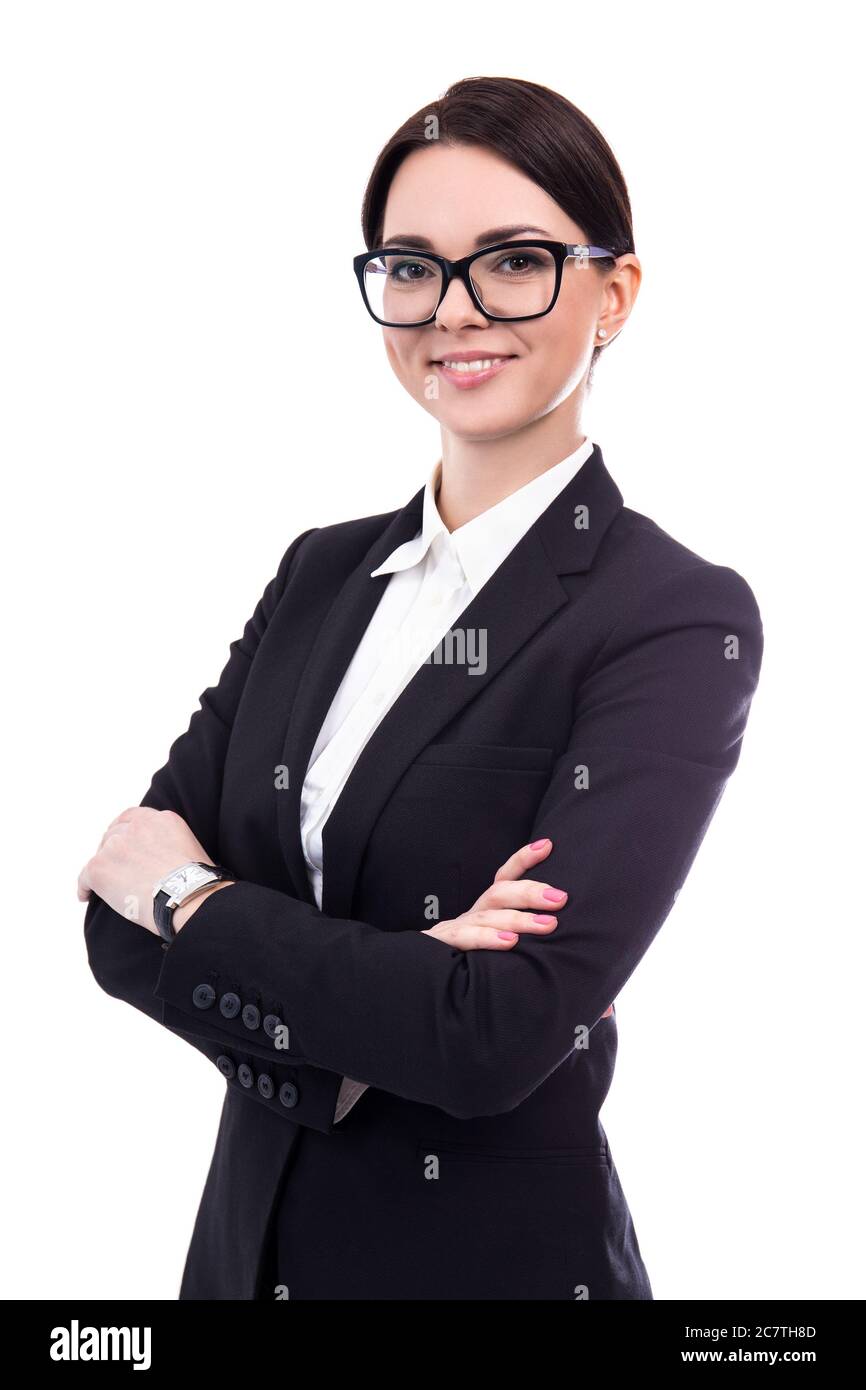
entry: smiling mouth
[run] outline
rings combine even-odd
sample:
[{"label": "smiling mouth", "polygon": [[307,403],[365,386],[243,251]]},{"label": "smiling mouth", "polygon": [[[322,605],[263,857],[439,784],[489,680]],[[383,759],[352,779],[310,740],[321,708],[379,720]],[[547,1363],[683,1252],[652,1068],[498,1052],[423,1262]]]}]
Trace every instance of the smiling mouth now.
[{"label": "smiling mouth", "polygon": [[469,375],[491,370],[492,368],[512,359],[514,355],[502,355],[484,358],[480,357],[472,360],[442,359],[435,359],[433,364],[461,374]]}]

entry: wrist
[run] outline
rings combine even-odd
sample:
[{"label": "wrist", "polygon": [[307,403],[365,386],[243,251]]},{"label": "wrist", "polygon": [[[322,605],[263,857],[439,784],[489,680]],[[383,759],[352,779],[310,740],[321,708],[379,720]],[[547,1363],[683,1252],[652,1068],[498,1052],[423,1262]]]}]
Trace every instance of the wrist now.
[{"label": "wrist", "polygon": [[187,902],[181,904],[172,912],[172,922],[175,932],[179,932],[196,910],[205,900],[211,894],[225,888],[232,886],[235,881],[229,879],[212,884]]}]

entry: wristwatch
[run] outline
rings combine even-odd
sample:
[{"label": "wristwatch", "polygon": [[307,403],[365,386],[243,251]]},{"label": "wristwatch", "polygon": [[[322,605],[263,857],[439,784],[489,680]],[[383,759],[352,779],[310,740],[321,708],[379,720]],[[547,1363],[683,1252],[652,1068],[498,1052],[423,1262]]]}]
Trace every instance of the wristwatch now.
[{"label": "wristwatch", "polygon": [[176,934],[172,921],[175,908],[197,896],[212,884],[233,877],[228,871],[220,866],[202,862],[187,862],[161,878],[154,887],[153,898],[153,912],[154,922],[162,938],[166,941],[172,941]]}]

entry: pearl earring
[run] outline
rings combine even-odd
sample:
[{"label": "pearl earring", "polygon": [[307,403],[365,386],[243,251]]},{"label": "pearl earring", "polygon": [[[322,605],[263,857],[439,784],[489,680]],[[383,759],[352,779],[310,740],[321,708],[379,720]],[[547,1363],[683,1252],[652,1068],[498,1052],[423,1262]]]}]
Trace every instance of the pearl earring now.
[{"label": "pearl earring", "polygon": [[601,327],[598,331],[598,336],[604,339],[607,335],[607,331],[602,328]]}]

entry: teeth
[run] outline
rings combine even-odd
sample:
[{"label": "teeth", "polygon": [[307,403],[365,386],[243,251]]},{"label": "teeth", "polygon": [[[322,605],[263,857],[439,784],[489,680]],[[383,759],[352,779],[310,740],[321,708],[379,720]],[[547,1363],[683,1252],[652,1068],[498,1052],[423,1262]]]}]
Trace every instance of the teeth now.
[{"label": "teeth", "polygon": [[495,364],[506,359],[499,357],[489,359],[479,359],[472,361],[457,361],[443,360],[443,365],[452,370],[463,372],[475,372],[489,369]]}]

